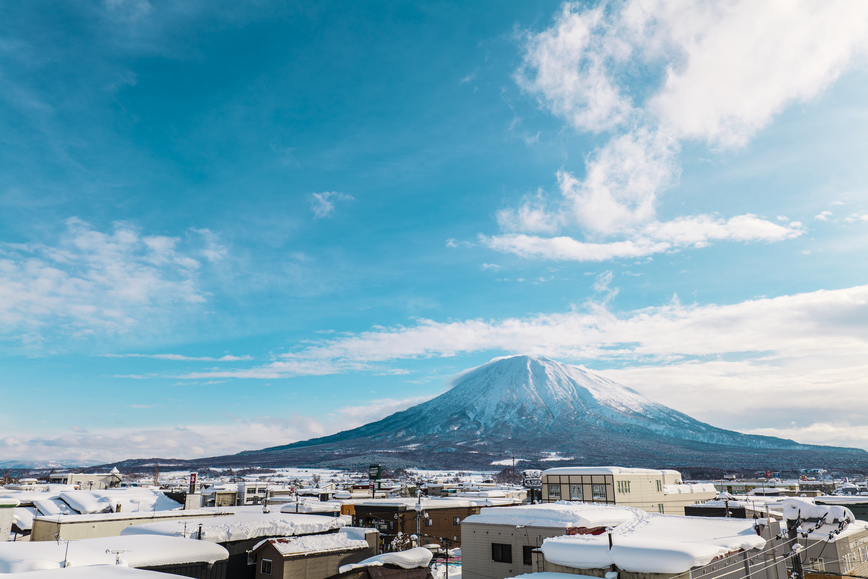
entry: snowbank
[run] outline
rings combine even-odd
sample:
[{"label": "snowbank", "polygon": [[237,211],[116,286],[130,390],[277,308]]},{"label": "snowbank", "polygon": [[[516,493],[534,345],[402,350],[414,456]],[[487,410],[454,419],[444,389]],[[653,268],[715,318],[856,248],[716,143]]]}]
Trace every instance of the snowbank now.
[{"label": "snowbank", "polygon": [[668,516],[641,512],[636,518],[615,528],[612,534],[613,548],[609,548],[608,535],[590,536],[565,536],[546,539],[541,548],[547,560],[553,563],[579,569],[599,569],[614,565],[625,571],[652,573],[682,573],[693,567],[709,563],[716,557],[735,551],[762,548],[767,542],[755,533],[752,520]]},{"label": "snowbank", "polygon": [[591,528],[596,527],[617,526],[638,516],[645,512],[631,507],[560,501],[555,503],[492,508],[483,508],[479,515],[473,515],[466,518],[462,523],[496,524],[500,525],[557,528],[584,527]]},{"label": "snowbank", "polygon": [[[119,555],[121,566],[140,567],[192,563],[214,563],[228,558],[228,551],[221,546],[206,542],[172,537],[144,536],[117,536],[82,540],[69,542],[64,541],[10,542],[0,543],[0,574],[15,573],[62,568],[65,560],[67,567],[89,567],[97,565],[114,565]],[[122,551],[118,555],[110,551]]]},{"label": "snowbank", "polygon": [[788,498],[783,501],[783,516],[785,520],[810,519],[820,519],[825,518],[826,523],[835,523],[847,520],[851,522],[857,519],[848,508],[838,505],[821,505],[801,499],[795,498]]},{"label": "snowbank", "polygon": [[252,548],[255,552],[262,544],[268,542],[283,556],[304,553],[320,553],[325,552],[363,549],[371,547],[367,541],[352,539],[342,532],[323,535],[311,535],[295,537],[266,539]]},{"label": "snowbank", "polygon": [[145,534],[184,537],[199,536],[199,525],[202,525],[202,540],[219,543],[265,537],[280,537],[321,533],[339,529],[347,524],[343,519],[314,515],[275,513],[264,513],[258,508],[210,518],[198,518],[150,523],[131,526],[123,530],[121,535],[138,535]]},{"label": "snowbank", "polygon": [[395,565],[407,569],[422,567],[427,567],[432,558],[432,553],[427,549],[423,547],[418,547],[404,551],[389,553],[373,556],[358,563],[341,566],[338,571],[342,574],[354,569],[389,564]]}]

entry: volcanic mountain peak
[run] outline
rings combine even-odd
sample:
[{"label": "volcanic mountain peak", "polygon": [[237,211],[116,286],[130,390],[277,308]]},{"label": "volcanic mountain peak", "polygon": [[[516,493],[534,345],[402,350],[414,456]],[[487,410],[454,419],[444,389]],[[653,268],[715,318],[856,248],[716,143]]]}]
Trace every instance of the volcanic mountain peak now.
[{"label": "volcanic mountain peak", "polygon": [[594,410],[598,412],[604,409],[627,414],[640,414],[657,413],[663,407],[632,390],[578,366],[562,364],[547,358],[522,355],[495,359],[488,363],[460,374],[453,381],[454,387],[445,395],[457,403],[461,401],[471,410],[471,418],[483,423],[511,408],[515,411],[530,407],[545,408],[554,419],[564,413],[573,414],[580,411]]}]

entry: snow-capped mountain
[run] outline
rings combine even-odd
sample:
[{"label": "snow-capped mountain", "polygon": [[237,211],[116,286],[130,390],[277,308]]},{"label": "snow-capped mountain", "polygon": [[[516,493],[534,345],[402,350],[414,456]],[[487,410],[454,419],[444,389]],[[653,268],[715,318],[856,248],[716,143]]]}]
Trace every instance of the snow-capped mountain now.
[{"label": "snow-capped mountain", "polygon": [[[743,434],[714,427],[663,405],[580,366],[565,365],[542,357],[514,356],[495,360],[454,377],[452,388],[434,399],[361,427],[320,438],[235,455],[188,461],[188,466],[272,466],[360,467],[377,462],[386,466],[459,469],[491,469],[510,464],[514,455],[523,468],[565,465],[613,465],[680,469],[687,472],[710,473],[717,469],[794,470],[801,468],[868,468],[868,453],[862,450],[797,444],[790,440]],[[156,463],[159,458],[124,462],[124,467]]]},{"label": "snow-capped mountain", "polygon": [[319,464],[346,464],[350,461],[383,460],[400,457],[434,465],[489,465],[515,453],[528,462],[547,464],[559,461],[575,464],[674,465],[688,463],[724,466],[740,462],[757,462],[770,468],[788,460],[801,460],[792,452],[853,452],[868,456],[864,451],[802,445],[789,440],[743,434],[714,427],[665,406],[582,367],[564,364],[542,357],[514,356],[497,359],[456,376],[450,390],[431,400],[378,421],[334,435],[243,454],[252,457],[302,456]]}]

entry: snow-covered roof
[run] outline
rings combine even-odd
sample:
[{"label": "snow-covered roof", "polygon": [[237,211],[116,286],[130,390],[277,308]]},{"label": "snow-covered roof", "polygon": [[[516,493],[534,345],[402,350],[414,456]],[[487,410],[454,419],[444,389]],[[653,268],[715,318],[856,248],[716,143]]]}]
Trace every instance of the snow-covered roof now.
[{"label": "snow-covered roof", "polygon": [[467,517],[462,524],[486,524],[518,526],[560,528],[581,527],[591,528],[605,526],[614,526],[631,520],[637,516],[641,511],[632,507],[560,501],[555,503],[492,508],[483,508],[479,514]]},{"label": "snow-covered roof", "polygon": [[281,555],[285,556],[306,553],[318,553],[336,551],[357,550],[371,547],[366,540],[353,539],[342,533],[330,533],[332,534],[273,538],[262,541],[253,547],[254,551],[258,549],[265,543],[270,543]]},{"label": "snow-covered roof", "polygon": [[433,556],[430,550],[423,547],[417,547],[405,551],[386,553],[374,556],[354,564],[344,565],[339,568],[339,572],[342,574],[354,569],[375,566],[381,566],[387,564],[392,564],[407,569],[422,567],[427,567]]},{"label": "snow-covered roof", "polygon": [[160,572],[137,569],[113,564],[88,567],[72,567],[30,572],[26,575],[27,579],[165,579],[166,574]]},{"label": "snow-covered roof", "polygon": [[12,508],[17,507],[21,502],[12,498],[0,497],[0,508]]},{"label": "snow-covered roof", "polygon": [[599,577],[595,577],[584,575],[577,575],[565,573],[549,572],[539,572],[535,573],[523,574],[507,579],[600,579]]},{"label": "snow-covered roof", "polygon": [[174,536],[199,536],[198,529],[201,523],[203,531],[201,539],[218,543],[264,537],[279,537],[322,533],[338,529],[346,524],[343,519],[316,515],[276,513],[265,513],[259,510],[239,510],[235,513],[209,518],[194,518],[133,525],[123,530],[122,535],[144,534]]},{"label": "snow-covered roof", "polygon": [[220,516],[215,510],[199,509],[197,510],[146,511],[121,512],[119,513],[109,512],[103,513],[59,515],[55,514],[37,517],[55,522],[72,523],[80,523],[92,521],[124,520],[139,519],[153,519],[157,520],[164,519],[189,519],[195,517],[207,517]]},{"label": "snow-covered roof", "polygon": [[687,494],[710,493],[717,494],[718,492],[712,483],[702,483],[698,484],[685,484],[663,485],[663,491],[665,495]]},{"label": "snow-covered roof", "polygon": [[[214,563],[228,558],[228,551],[222,546],[207,542],[173,537],[141,536],[118,536],[70,541],[67,548],[67,541],[0,542],[0,573],[16,573],[61,568],[65,559],[68,567],[87,567],[97,565],[115,565],[118,555],[122,565],[133,567],[143,567],[191,563]],[[123,551],[118,554],[110,551]]]},{"label": "snow-covered roof", "polygon": [[285,513],[332,513],[341,510],[341,503],[337,502],[317,501],[301,501],[297,502],[286,503],[280,508],[280,512]]},{"label": "snow-covered roof", "polygon": [[543,476],[550,475],[601,475],[608,474],[613,475],[626,474],[647,475],[651,476],[658,475],[662,475],[665,473],[676,473],[676,471],[664,471],[652,469],[633,468],[629,468],[613,466],[597,466],[593,467],[563,467],[548,469],[542,472]]},{"label": "snow-covered roof", "polygon": [[752,520],[702,517],[686,517],[641,513],[635,519],[617,526],[612,533],[613,547],[609,548],[608,538],[605,534],[597,536],[565,536],[546,539],[541,548],[547,561],[568,567],[586,569],[602,569],[614,564],[623,571],[650,573],[682,573],[694,567],[707,564],[717,557],[734,551],[755,549],[765,546],[766,541],[755,533]]},{"label": "snow-covered roof", "polygon": [[119,503],[121,507],[121,512],[136,511],[161,511],[179,509],[183,506],[159,491],[132,487],[102,490],[85,490],[61,492],[59,497],[75,510],[82,514],[96,513],[116,510]]}]

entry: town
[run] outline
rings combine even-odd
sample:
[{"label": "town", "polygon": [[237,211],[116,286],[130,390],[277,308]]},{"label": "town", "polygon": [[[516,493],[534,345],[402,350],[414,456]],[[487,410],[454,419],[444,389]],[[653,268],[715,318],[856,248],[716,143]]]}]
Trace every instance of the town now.
[{"label": "town", "polygon": [[575,579],[579,576],[624,579],[700,577],[712,579],[860,576],[868,573],[868,482],[810,469],[793,481],[767,474],[751,479],[731,477],[710,481],[688,481],[676,470],[583,466],[521,471],[481,472],[403,470],[391,472],[372,464],[365,472],[291,468],[197,473],[154,470],[152,477],[121,474],[116,468],[108,472],[51,472],[10,481],[0,491],[0,552],[0,574],[20,573],[25,578],[131,577],[157,579],[168,574],[207,579],[447,579]]}]

